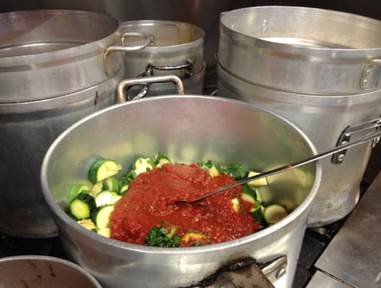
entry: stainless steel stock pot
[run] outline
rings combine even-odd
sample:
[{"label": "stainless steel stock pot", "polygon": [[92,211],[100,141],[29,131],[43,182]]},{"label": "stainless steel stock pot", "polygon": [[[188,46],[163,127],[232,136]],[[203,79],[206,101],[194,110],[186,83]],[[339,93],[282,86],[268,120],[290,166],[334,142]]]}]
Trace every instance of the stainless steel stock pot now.
[{"label": "stainless steel stock pot", "polygon": [[[5,13],[0,14],[0,25],[4,28],[0,32],[0,165],[0,192],[2,200],[0,204],[0,230],[9,234],[28,237],[48,237],[56,235],[56,227],[50,217],[43,200],[38,177],[43,156],[51,143],[63,130],[76,121],[89,114],[114,103],[116,87],[123,74],[122,52],[127,48],[121,46],[121,36],[118,30],[118,22],[110,16],[92,12],[65,10],[42,10]],[[128,49],[140,49],[143,47],[128,47]]]},{"label": "stainless steel stock pot", "polygon": [[[121,22],[119,30],[124,35],[123,39],[127,46],[132,46],[138,45],[145,39],[150,39],[150,44],[143,49],[136,51],[126,52],[124,57],[125,69],[125,77],[130,78],[165,75],[175,75],[181,78],[184,83],[185,92],[188,94],[202,94],[205,71],[205,67],[203,54],[204,34],[203,30],[197,26],[189,23],[173,21],[147,20],[141,20],[139,21],[131,21]],[[153,83],[146,87],[145,93],[152,96],[159,95],[167,95],[175,93],[175,88],[164,84]],[[130,95],[136,95],[142,88],[138,89],[132,89]]]},{"label": "stainless steel stock pot", "polygon": [[31,11],[13,12],[0,14],[0,25],[7,28],[0,31],[0,103],[7,103],[39,100],[63,95],[79,91],[97,85],[114,76],[122,69],[122,53],[111,53],[116,50],[121,51],[121,36],[118,32],[118,22],[109,16],[93,12],[62,10],[42,10],[40,11]]},{"label": "stainless steel stock pot", "polygon": [[256,85],[264,86],[273,89],[304,94],[334,95],[358,94],[381,89],[381,22],[373,19],[352,14],[313,8],[278,6],[263,6],[233,10],[222,15],[220,19],[220,34],[218,52],[218,61],[222,67],[235,76]]},{"label": "stainless steel stock pot", "polygon": [[[63,201],[69,185],[87,177],[88,166],[98,157],[116,159],[126,168],[137,154],[151,156],[158,152],[167,153],[174,161],[189,162],[208,159],[221,163],[242,163],[257,170],[262,170],[310,156],[316,152],[308,138],[290,122],[270,112],[244,102],[228,99],[203,96],[160,96],[129,102],[106,109],[79,121],[58,137],[46,154],[41,171],[41,178],[44,195],[58,225],[64,246],[74,260],[93,274],[106,287],[120,288],[129,287],[184,287],[195,283],[212,274],[226,263],[243,257],[254,257],[258,263],[270,263],[280,257],[287,260],[280,269],[276,264],[273,269],[264,272],[276,287],[291,287],[295,271],[310,208],[320,182],[321,172],[320,164],[316,163],[277,176],[269,177],[270,189],[261,195],[266,203],[282,203],[292,210],[289,216],[276,224],[254,234],[227,243],[188,248],[157,248],[126,243],[102,237],[81,227],[65,213]],[[124,81],[121,85],[129,85]]]},{"label": "stainless steel stock pot", "polygon": [[[299,126],[313,142],[319,151],[324,151],[358,138],[381,126],[381,65],[381,22],[356,15],[313,8],[265,6],[230,11],[222,15],[220,21],[220,37],[218,57],[218,95],[236,98],[255,103],[284,117]],[[322,181],[309,221],[309,226],[321,226],[338,220],[348,215],[358,201],[360,192],[360,183],[368,161],[371,145],[366,145],[330,159],[322,160]]]}]

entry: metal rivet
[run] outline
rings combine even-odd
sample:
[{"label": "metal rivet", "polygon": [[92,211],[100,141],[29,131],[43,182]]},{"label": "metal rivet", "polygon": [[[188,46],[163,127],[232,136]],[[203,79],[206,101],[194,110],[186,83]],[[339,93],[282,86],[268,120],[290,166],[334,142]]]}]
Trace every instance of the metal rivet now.
[{"label": "metal rivet", "polygon": [[338,155],[337,159],[339,162],[343,162],[345,155],[346,154],[341,154],[339,155]]},{"label": "metal rivet", "polygon": [[277,280],[278,279],[284,275],[285,275],[286,271],[286,269],[287,268],[284,267],[280,268],[277,272],[275,276]]}]

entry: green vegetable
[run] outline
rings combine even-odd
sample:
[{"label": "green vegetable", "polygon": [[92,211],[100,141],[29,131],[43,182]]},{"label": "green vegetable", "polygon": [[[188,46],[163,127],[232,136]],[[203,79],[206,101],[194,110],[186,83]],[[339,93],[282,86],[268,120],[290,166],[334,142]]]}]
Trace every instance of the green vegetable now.
[{"label": "green vegetable", "polygon": [[246,176],[247,172],[244,167],[240,164],[234,164],[236,165],[226,166],[221,166],[219,167],[219,171],[223,174],[229,175],[236,179],[237,180],[244,178]]},{"label": "green vegetable", "polygon": [[277,223],[288,215],[287,211],[284,207],[277,204],[273,204],[265,208],[263,213],[264,215],[264,217],[267,223],[271,225]]},{"label": "green vegetable", "polygon": [[180,238],[177,234],[176,236],[177,230],[176,226],[171,226],[167,228],[165,228],[161,226],[162,227],[155,227],[150,230],[145,240],[145,245],[156,247],[179,247],[180,245]]},{"label": "green vegetable", "polygon": [[194,246],[192,247],[204,245],[210,243],[210,241],[208,237],[204,234],[199,232],[186,232],[181,238],[181,243],[186,246]]},{"label": "green vegetable", "polygon": [[155,156],[153,163],[156,168],[160,168],[166,164],[170,164],[171,162],[169,158],[167,158],[169,157],[163,154],[159,153]]},{"label": "green vegetable", "polygon": [[72,200],[69,205],[69,209],[72,216],[73,216],[78,220],[89,218],[91,214],[91,212],[95,207],[96,206],[94,198],[90,195],[86,193],[82,192],[81,193],[77,195],[77,197]]},{"label": "green vegetable", "polygon": [[240,210],[240,200],[237,198],[235,198],[231,200],[232,206],[232,208],[237,214]]},{"label": "green vegetable", "polygon": [[102,191],[102,192],[98,194],[95,198],[96,206],[98,207],[106,205],[112,205],[116,203],[117,201],[121,199],[121,196],[114,192],[108,191]]},{"label": "green vegetable", "polygon": [[108,228],[109,226],[109,219],[111,214],[114,209],[114,205],[105,205],[107,206],[102,206],[95,209],[91,215],[91,217],[98,229]]},{"label": "green vegetable", "polygon": [[268,224],[263,214],[264,209],[262,205],[258,204],[256,204],[255,207],[250,210],[251,213],[253,218],[263,227],[268,227]]},{"label": "green vegetable", "polygon": [[98,182],[94,184],[91,190],[90,194],[94,197],[98,194],[104,190],[104,185],[103,181],[99,182]]},{"label": "green vegetable", "polygon": [[259,205],[261,201],[260,201],[257,193],[255,189],[253,189],[249,186],[246,184],[245,183],[242,187],[242,192],[243,192],[241,196],[242,199],[248,202],[255,204],[258,202],[259,202]]},{"label": "green vegetable", "polygon": [[[259,187],[268,185],[268,182],[266,177],[264,177],[262,178],[248,182],[248,185],[251,187]],[[251,177],[260,174],[259,172],[253,171],[249,171],[247,175],[247,177]]]},{"label": "green vegetable", "polygon": [[87,185],[83,184],[75,184],[71,185],[66,195],[66,202],[69,203],[73,201],[80,193],[89,193],[90,191],[89,187]]},{"label": "green vegetable", "polygon": [[90,168],[88,175],[88,179],[93,183],[97,183],[117,174],[122,168],[118,163],[112,160],[109,160],[99,159],[94,162]]},{"label": "green vegetable", "polygon": [[128,184],[136,178],[137,176],[136,172],[133,170],[130,171],[126,174],[122,176],[120,180],[123,183],[119,185],[122,187],[127,184]]},{"label": "green vegetable", "polygon": [[137,158],[133,166],[132,171],[134,171],[136,175],[136,176],[140,174],[148,171],[153,169],[154,167],[153,161],[149,158],[146,158],[141,157]]},{"label": "green vegetable", "polygon": [[216,165],[210,160],[206,162],[201,161],[197,162],[197,164],[201,169],[206,170],[207,170],[209,174],[211,177],[215,177],[219,175],[219,167]]},{"label": "green vegetable", "polygon": [[108,177],[104,182],[104,186],[105,190],[113,192],[118,192],[120,188],[118,179],[117,179],[114,177]]},{"label": "green vegetable", "polygon": [[96,227],[92,220],[90,219],[85,219],[77,221],[77,223],[86,229],[92,231],[96,231]]}]

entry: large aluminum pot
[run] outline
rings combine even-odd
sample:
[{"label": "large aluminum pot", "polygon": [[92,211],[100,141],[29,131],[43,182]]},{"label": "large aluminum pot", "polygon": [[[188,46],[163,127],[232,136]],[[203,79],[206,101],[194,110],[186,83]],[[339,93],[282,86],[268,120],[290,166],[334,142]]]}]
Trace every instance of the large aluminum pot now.
[{"label": "large aluminum pot", "polygon": [[[257,86],[237,78],[219,66],[218,73],[218,91],[221,96],[236,98],[251,102],[271,110],[288,119],[300,127],[312,141],[320,152],[328,150],[338,145],[344,144],[360,137],[381,126],[381,90],[357,95],[327,96],[316,96],[284,92]],[[360,193],[360,183],[366,167],[371,149],[371,144],[352,149],[346,153],[337,155],[331,159],[322,160],[322,181],[309,218],[309,226],[321,226],[341,219],[350,213],[359,199]]]},{"label": "large aluminum pot", "polygon": [[222,67],[237,77],[256,85],[268,87],[273,89],[304,94],[334,95],[358,94],[376,90],[381,88],[381,22],[368,18],[351,14],[312,8],[276,6],[236,9],[222,15],[220,21],[220,36],[218,54],[218,60]]},{"label": "large aluminum pot", "polygon": [[49,146],[60,133],[70,125],[87,115],[114,103],[116,86],[121,78],[122,71],[114,77],[92,87],[73,93],[49,99],[16,103],[0,104],[0,133],[1,137],[0,144],[0,193],[1,197],[0,208],[0,230],[11,235],[30,237],[50,237],[57,235],[57,229],[51,218],[42,195],[39,179],[39,173],[43,157]]},{"label": "large aluminum pot", "polygon": [[88,272],[77,265],[68,261],[53,257],[29,255],[27,256],[17,256],[4,258],[0,259],[0,287],[17,288],[26,287],[53,288],[101,288],[101,287],[94,277]]},{"label": "large aluminum pot", "polygon": [[218,163],[239,163],[262,170],[312,155],[315,151],[314,147],[301,131],[288,121],[253,105],[239,101],[203,96],[160,96],[130,102],[109,108],[83,119],[61,134],[47,152],[42,166],[41,177],[44,196],[53,213],[59,228],[63,243],[70,256],[93,274],[106,287],[120,288],[155,287],[183,287],[200,280],[214,272],[228,261],[250,255],[262,263],[284,255],[287,259],[287,268],[277,272],[273,280],[276,287],[291,287],[309,211],[320,181],[321,169],[318,163],[269,178],[271,190],[262,195],[266,203],[276,202],[281,203],[294,210],[289,216],[276,224],[257,233],[227,243],[188,248],[158,248],[125,243],[102,237],[81,227],[64,212],[63,200],[70,184],[86,177],[89,166],[99,156],[119,161],[126,168],[137,154],[151,156],[159,151],[167,154],[176,161],[214,160]]},{"label": "large aluminum pot", "polygon": [[[134,46],[138,45],[145,39],[150,38],[150,45],[138,51],[126,52],[124,57],[125,69],[125,77],[130,78],[165,75],[175,75],[183,79],[186,94],[202,94],[202,90],[205,72],[205,66],[203,56],[204,33],[202,29],[195,25],[189,23],[172,21],[146,20],[141,21],[131,21],[121,22],[119,29],[124,36],[123,39],[126,44],[130,46]],[[175,87],[163,84],[151,84],[146,92],[149,95],[167,95],[176,93]],[[136,95],[136,91],[131,91],[130,95]]]},{"label": "large aluminum pot", "polygon": [[122,53],[113,53],[128,49],[139,49],[143,47],[120,47],[121,36],[118,30],[118,22],[109,16],[93,12],[62,10],[42,10],[40,11],[27,11],[6,13],[0,14],[0,25],[7,28],[0,31],[0,103],[6,103],[32,101],[56,97],[86,89],[99,84],[116,75],[123,68]]},{"label": "large aluminum pot", "polygon": [[203,69],[203,53],[204,33],[202,29],[195,25],[189,23],[172,21],[144,20],[140,21],[133,21],[121,22],[119,30],[123,33],[128,33],[124,39],[128,45],[137,45],[142,42],[141,36],[148,36],[151,41],[150,45],[138,51],[126,52],[124,57],[126,78],[134,77],[146,73],[150,75],[154,73],[158,75],[169,74],[176,75],[183,78],[199,72]]}]

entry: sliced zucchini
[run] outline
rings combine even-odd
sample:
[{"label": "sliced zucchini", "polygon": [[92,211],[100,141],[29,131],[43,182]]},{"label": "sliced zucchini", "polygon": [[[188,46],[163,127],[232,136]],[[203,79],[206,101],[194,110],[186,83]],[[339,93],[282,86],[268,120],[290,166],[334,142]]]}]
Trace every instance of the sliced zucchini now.
[{"label": "sliced zucchini", "polygon": [[97,234],[98,234],[105,237],[109,238],[111,237],[111,233],[110,228],[106,227],[107,228],[102,228],[97,230]]},{"label": "sliced zucchini", "polygon": [[97,183],[117,174],[122,168],[121,165],[116,162],[112,160],[98,159],[93,164],[90,168],[88,175],[89,180],[93,183]]},{"label": "sliced zucchini", "polygon": [[208,172],[211,177],[215,177],[220,175],[218,170],[216,166],[214,164],[212,167],[208,169]]},{"label": "sliced zucchini", "polygon": [[242,193],[241,197],[242,199],[243,200],[250,203],[255,204],[256,202],[253,196],[250,195],[245,193]]},{"label": "sliced zucchini", "polygon": [[95,198],[96,206],[99,207],[106,205],[112,205],[116,203],[120,198],[121,200],[121,196],[114,192],[108,191],[102,191],[102,192],[98,194]]},{"label": "sliced zucchini", "polygon": [[268,224],[263,214],[264,210],[263,206],[257,204],[255,207],[250,210],[251,213],[253,218],[262,226],[267,228]]},{"label": "sliced zucchini", "polygon": [[83,184],[73,184],[75,185],[71,185],[69,189],[67,194],[66,195],[66,199],[67,203],[69,203],[76,198],[79,194],[83,192],[84,193],[89,193],[90,191],[89,187],[87,185]]},{"label": "sliced zucchini", "polygon": [[104,186],[105,190],[114,192],[118,192],[120,187],[119,186],[119,180],[114,177],[108,177],[104,182]]},{"label": "sliced zucchini", "polygon": [[206,162],[201,161],[197,162],[198,166],[200,166],[201,169],[206,170],[207,170],[209,174],[211,177],[215,177],[219,175],[220,175],[218,168],[211,160],[209,160]]},{"label": "sliced zucchini", "polygon": [[265,219],[268,224],[274,224],[278,222],[284,218],[288,215],[287,210],[283,207],[277,204],[273,204],[265,208],[263,213]]},{"label": "sliced zucchini", "polygon": [[238,198],[235,198],[231,200],[233,210],[238,213],[240,210],[240,202]]},{"label": "sliced zucchini", "polygon": [[170,159],[165,155],[160,153],[156,154],[156,155],[154,159],[154,165],[156,168],[160,168],[165,165],[171,163]]},{"label": "sliced zucchini", "polygon": [[[248,185],[251,187],[259,187],[268,185],[268,182],[266,177],[265,177],[263,178],[262,178],[248,182]],[[259,172],[251,171],[249,171],[247,177],[250,177],[255,176],[260,174]]]},{"label": "sliced zucchini", "polygon": [[92,231],[96,231],[96,227],[92,220],[90,219],[83,219],[85,220],[81,220],[77,221],[77,223],[86,229]]},{"label": "sliced zucchini", "polygon": [[126,184],[122,186],[119,191],[120,194],[124,194],[128,189],[129,185]]},{"label": "sliced zucchini", "polygon": [[94,197],[105,189],[104,184],[102,181],[100,182],[98,182],[94,184],[91,190],[90,194]]},{"label": "sliced zucchini", "polygon": [[133,166],[133,171],[135,172],[136,176],[140,174],[148,171],[153,169],[154,168],[153,161],[149,158],[147,158],[139,157],[135,162]]},{"label": "sliced zucchini", "polygon": [[252,203],[252,204],[256,204],[256,203],[260,204],[260,202],[258,199],[258,195],[255,189],[253,189],[249,186],[246,184],[242,186],[242,193],[241,198],[245,201]]},{"label": "sliced zucchini", "polygon": [[94,210],[92,214],[92,219],[98,229],[108,228],[109,226],[109,219],[111,214],[114,209],[114,205],[108,205],[100,207],[99,207]]},{"label": "sliced zucchini", "polygon": [[71,214],[72,215],[78,220],[89,218],[91,215],[92,210],[95,208],[95,202],[94,198],[90,195],[86,193],[83,192],[79,194],[78,193],[77,197],[72,200],[69,205],[69,209]]}]

